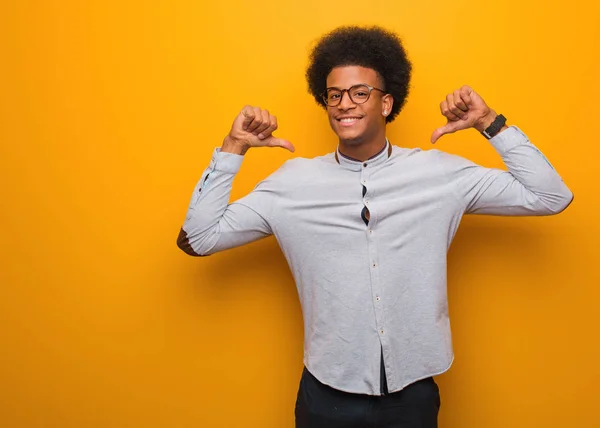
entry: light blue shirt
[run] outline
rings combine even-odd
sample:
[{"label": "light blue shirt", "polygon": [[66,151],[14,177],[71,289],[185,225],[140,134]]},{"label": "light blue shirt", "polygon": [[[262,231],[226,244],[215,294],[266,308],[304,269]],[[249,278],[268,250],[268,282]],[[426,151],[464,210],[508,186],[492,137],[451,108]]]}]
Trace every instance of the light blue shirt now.
[{"label": "light blue shirt", "polygon": [[[297,285],[304,321],[304,362],[308,370],[323,383],[342,391],[374,395],[380,395],[380,364],[382,351],[389,392],[396,392],[415,381],[447,371],[453,360],[453,354],[447,296],[447,252],[463,215],[468,213],[513,216],[558,214],[570,204],[573,195],[549,162],[518,128],[513,126],[489,140],[502,158],[509,171],[482,167],[463,158],[436,150],[408,149],[394,146],[365,162],[358,162],[333,153],[311,159],[297,158],[287,161],[246,196],[229,204],[232,183],[244,156],[221,152],[217,149],[194,191],[183,228],[183,238],[196,255],[207,255],[244,244],[273,234],[281,247]],[[360,215],[364,207],[368,208],[370,220],[367,226]]]}]

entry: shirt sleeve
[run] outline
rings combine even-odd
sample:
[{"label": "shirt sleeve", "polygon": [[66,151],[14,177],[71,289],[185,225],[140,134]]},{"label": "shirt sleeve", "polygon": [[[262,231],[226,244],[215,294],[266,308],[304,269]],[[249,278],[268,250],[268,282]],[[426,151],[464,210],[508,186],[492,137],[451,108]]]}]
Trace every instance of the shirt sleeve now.
[{"label": "shirt sleeve", "polygon": [[[209,166],[204,172],[194,189],[185,220],[178,239],[178,246],[188,254],[196,256],[206,256],[224,250],[242,245],[271,235],[272,231],[267,218],[271,210],[274,199],[273,192],[264,190],[265,186],[260,184],[248,195],[240,201],[229,203],[233,179],[241,166],[243,156],[225,152],[215,149]],[[252,201],[252,203],[238,203],[243,200]]]},{"label": "shirt sleeve", "polygon": [[462,203],[466,213],[512,216],[552,215],[562,212],[571,202],[574,196],[554,168],[542,153],[532,144],[524,133],[517,126],[512,126],[491,139],[490,142],[501,156],[508,171],[483,167],[459,156],[443,154],[443,166],[449,183]]}]

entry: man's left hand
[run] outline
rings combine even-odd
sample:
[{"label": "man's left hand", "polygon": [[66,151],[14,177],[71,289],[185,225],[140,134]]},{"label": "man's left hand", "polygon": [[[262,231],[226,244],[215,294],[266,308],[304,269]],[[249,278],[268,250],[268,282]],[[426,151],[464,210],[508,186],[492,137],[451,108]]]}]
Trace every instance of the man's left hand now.
[{"label": "man's left hand", "polygon": [[447,95],[446,99],[440,103],[441,114],[447,118],[447,124],[434,131],[431,137],[431,142],[435,143],[441,136],[461,130],[475,127],[480,133],[487,128],[494,120],[496,116],[496,112],[489,108],[482,98],[469,86],[465,85],[452,93]]}]

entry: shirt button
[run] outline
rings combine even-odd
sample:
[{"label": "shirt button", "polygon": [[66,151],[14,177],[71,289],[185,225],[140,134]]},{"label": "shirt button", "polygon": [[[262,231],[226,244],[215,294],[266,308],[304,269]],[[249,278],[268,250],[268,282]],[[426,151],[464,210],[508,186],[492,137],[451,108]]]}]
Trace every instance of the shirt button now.
[{"label": "shirt button", "polygon": [[370,229],[369,228],[369,233],[373,233],[374,232]]},{"label": "shirt button", "polygon": [[364,162],[363,167],[367,167],[367,165],[369,164],[365,163]]},{"label": "shirt button", "polygon": [[372,266],[375,267],[376,267],[376,263],[373,263]]},{"label": "shirt button", "polygon": [[384,330],[382,330],[384,329],[380,330],[380,332],[383,336],[384,333]]},{"label": "shirt button", "polygon": [[378,296],[376,296],[376,300],[379,301],[380,301],[380,297]]}]

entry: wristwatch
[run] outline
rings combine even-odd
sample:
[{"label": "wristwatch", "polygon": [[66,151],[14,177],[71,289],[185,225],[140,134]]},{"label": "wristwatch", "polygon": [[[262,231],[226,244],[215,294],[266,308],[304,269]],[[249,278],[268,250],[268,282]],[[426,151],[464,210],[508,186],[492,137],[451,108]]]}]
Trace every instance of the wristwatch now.
[{"label": "wristwatch", "polygon": [[495,136],[506,123],[506,119],[502,114],[498,114],[494,120],[485,130],[481,132],[483,136],[487,138],[488,139],[490,139]]}]

